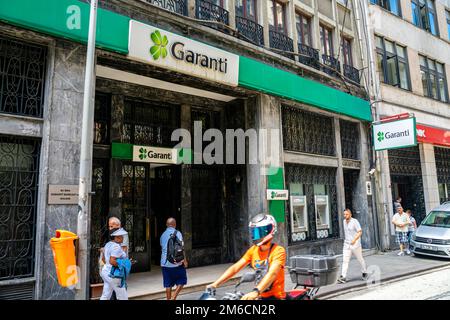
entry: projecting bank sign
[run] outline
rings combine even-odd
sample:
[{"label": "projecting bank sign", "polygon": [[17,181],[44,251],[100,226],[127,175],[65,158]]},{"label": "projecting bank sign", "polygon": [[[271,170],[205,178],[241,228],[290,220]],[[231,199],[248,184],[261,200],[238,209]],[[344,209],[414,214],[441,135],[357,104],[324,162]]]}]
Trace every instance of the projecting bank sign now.
[{"label": "projecting bank sign", "polygon": [[162,148],[145,146],[141,146],[133,145],[133,161],[138,162],[142,162],[164,164],[178,164],[178,153],[177,149]]},{"label": "projecting bank sign", "polygon": [[233,86],[238,86],[239,62],[239,56],[190,39],[161,29],[132,20],[130,20],[129,37],[129,58],[147,63],[178,72]]},{"label": "projecting bank sign", "polygon": [[416,125],[416,121],[414,117],[412,117],[407,119],[375,124],[373,125],[373,129],[374,147],[376,151],[391,149],[403,148],[417,145]]}]

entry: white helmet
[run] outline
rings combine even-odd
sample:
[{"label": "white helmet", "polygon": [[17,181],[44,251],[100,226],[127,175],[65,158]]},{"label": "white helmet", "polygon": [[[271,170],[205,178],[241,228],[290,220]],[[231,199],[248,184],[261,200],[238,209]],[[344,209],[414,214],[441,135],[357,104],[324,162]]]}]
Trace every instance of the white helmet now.
[{"label": "white helmet", "polygon": [[251,219],[250,224],[249,222],[250,233],[252,237],[252,241],[258,246],[260,246],[273,239],[274,234],[277,232],[277,224],[275,219],[272,215],[268,215],[263,213],[257,215]]}]

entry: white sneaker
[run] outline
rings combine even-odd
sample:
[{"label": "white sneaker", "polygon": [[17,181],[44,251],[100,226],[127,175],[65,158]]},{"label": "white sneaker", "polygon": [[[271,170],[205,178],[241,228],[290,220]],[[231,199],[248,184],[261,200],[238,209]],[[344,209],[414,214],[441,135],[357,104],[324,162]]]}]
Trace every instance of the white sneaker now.
[{"label": "white sneaker", "polygon": [[406,254],[402,251],[401,251],[396,255],[400,256],[404,256]]},{"label": "white sneaker", "polygon": [[411,253],[410,249],[409,251],[408,249],[406,252],[407,255],[410,255]]}]

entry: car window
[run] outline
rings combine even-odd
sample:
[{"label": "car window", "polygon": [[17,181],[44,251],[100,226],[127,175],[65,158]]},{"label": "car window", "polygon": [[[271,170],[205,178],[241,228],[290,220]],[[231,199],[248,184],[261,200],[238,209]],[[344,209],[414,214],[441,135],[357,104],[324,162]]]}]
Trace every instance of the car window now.
[{"label": "car window", "polygon": [[450,228],[450,212],[440,211],[432,211],[425,219],[422,224],[423,225],[428,226],[439,227]]}]

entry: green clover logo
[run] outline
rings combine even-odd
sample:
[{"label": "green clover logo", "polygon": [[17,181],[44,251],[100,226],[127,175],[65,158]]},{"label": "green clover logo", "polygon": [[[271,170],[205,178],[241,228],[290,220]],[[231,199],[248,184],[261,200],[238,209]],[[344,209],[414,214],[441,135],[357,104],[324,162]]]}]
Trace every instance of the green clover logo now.
[{"label": "green clover logo", "polygon": [[167,55],[167,50],[166,46],[168,45],[168,39],[166,35],[162,36],[158,29],[152,33],[151,34],[151,40],[153,41],[154,45],[150,48],[150,52],[153,57],[154,61],[159,59],[159,57],[165,58]]},{"label": "green clover logo", "polygon": [[384,134],[383,132],[379,132],[378,135],[378,141],[381,142],[385,139]]},{"label": "green clover logo", "polygon": [[143,160],[147,158],[147,150],[144,148],[140,148],[139,151],[139,157],[142,161]]}]

